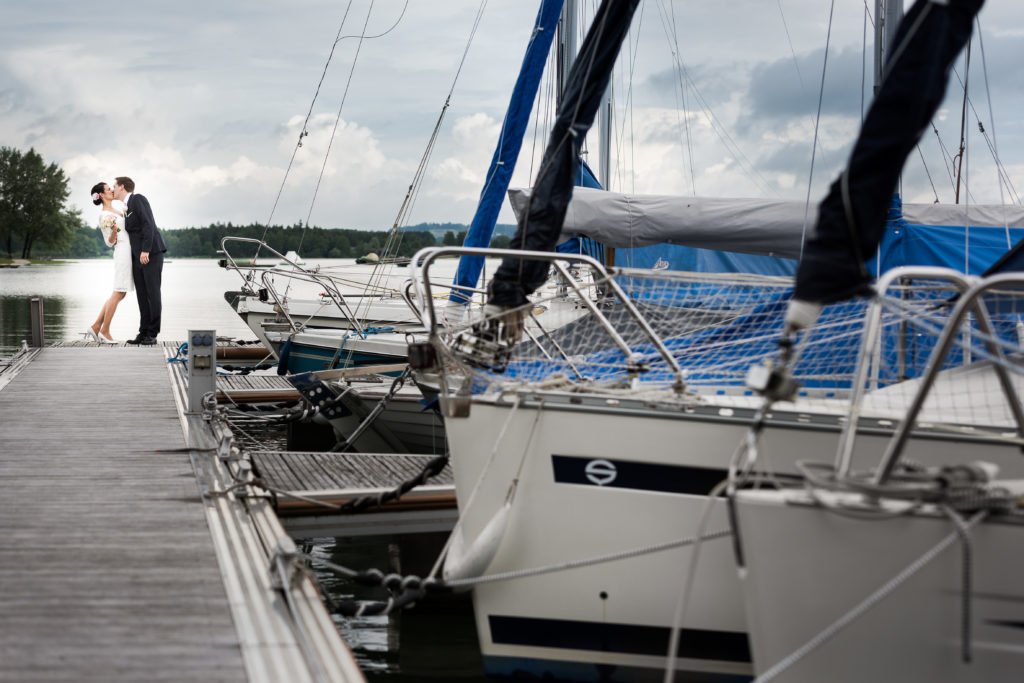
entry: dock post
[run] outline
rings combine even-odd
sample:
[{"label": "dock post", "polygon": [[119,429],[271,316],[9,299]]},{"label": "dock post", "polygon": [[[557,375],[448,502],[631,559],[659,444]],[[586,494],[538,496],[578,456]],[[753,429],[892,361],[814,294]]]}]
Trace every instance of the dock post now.
[{"label": "dock post", "polygon": [[187,366],[188,388],[188,412],[200,414],[203,410],[203,400],[206,395],[212,395],[216,401],[216,334],[214,330],[188,330],[188,362]]},{"label": "dock post", "polygon": [[42,297],[32,297],[29,301],[29,314],[30,320],[29,345],[34,348],[39,348],[43,347],[45,342],[44,325],[44,306]]}]

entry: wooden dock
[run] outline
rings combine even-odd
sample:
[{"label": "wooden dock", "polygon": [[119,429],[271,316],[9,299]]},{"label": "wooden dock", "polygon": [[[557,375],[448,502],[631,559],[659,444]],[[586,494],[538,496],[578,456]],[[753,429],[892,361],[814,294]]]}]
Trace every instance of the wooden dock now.
[{"label": "wooden dock", "polygon": [[[0,486],[4,488],[0,531],[0,680],[118,681],[122,680],[359,681],[363,678],[320,600],[317,588],[303,572],[288,574],[291,543],[266,500],[231,491],[232,476],[217,447],[226,441],[199,417],[184,414],[181,384],[169,369],[162,346],[137,348],[45,348],[0,382]],[[284,591],[274,580],[287,573]]]}]

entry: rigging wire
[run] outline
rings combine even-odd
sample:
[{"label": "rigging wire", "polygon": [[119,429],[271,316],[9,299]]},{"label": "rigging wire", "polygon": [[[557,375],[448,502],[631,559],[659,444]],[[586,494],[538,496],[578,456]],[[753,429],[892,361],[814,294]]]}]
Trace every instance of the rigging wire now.
[{"label": "rigging wire", "polygon": [[[989,114],[989,125],[991,130],[992,138],[990,143],[979,117],[978,123],[979,129],[989,147],[995,162],[999,178],[1000,204],[1005,204],[1005,197],[1003,191],[1003,179],[1013,194],[1017,194],[1001,162],[998,150],[994,115],[988,74],[986,54],[984,47],[983,36],[979,19],[976,15],[975,19],[982,62],[983,75]],[[1007,222],[1004,226],[1006,233],[1008,249],[1011,245],[1011,239]],[[1016,202],[1020,203],[1019,195]],[[972,102],[972,111],[974,110]]]},{"label": "rigging wire", "polygon": [[[715,114],[693,79],[681,58],[678,40],[678,30],[674,18],[674,12],[663,10],[665,16],[672,17],[672,29],[670,34],[668,27],[663,23],[663,28],[670,43],[674,46],[673,55],[675,68],[681,79],[685,79],[686,84],[692,89],[703,114],[709,125],[731,154],[735,156],[734,161],[748,173],[752,180],[759,185],[766,194],[778,196],[778,192],[772,188],[771,184],[761,175]],[[658,0],[663,4],[666,0]]]},{"label": "rigging wire", "polygon": [[[299,137],[287,166],[269,215],[265,224],[263,233],[260,241],[264,242],[270,225],[279,203],[282,193],[295,160],[298,150],[302,145],[302,138],[308,136],[308,125],[315,104],[319,95],[323,82],[337,46],[353,1],[349,0],[327,59],[322,72],[304,121],[299,133]],[[258,257],[261,245],[257,249],[256,257]]]},{"label": "rigging wire", "polygon": [[[265,225],[261,241],[264,242],[269,228],[298,151],[302,146],[302,138],[309,136],[308,127],[311,116],[336,48],[343,40],[356,38],[360,40],[360,48],[363,41],[380,38],[392,32],[401,22],[407,10],[409,0],[406,0],[402,10],[395,22],[386,30],[375,35],[366,35],[366,24],[362,33],[357,35],[341,35],[352,4],[351,0],[348,4],[320,78],[299,134],[299,138],[293,151],[277,194],[270,214]],[[301,248],[316,198],[315,191],[305,224],[300,235],[299,250]],[[358,57],[358,48],[357,50],[345,89],[346,97]],[[317,183],[317,190],[324,172],[322,168]],[[323,163],[325,167],[330,150],[330,144]],[[345,97],[337,113],[340,118]],[[367,16],[367,20],[374,4],[371,0],[370,11]],[[257,257],[262,246],[257,247]],[[334,130],[336,131],[338,123],[336,119]],[[333,131],[331,141],[333,144]]]},{"label": "rigging wire", "polygon": [[806,201],[801,237],[800,259],[802,260],[803,251],[806,238],[807,226],[811,201],[810,197],[812,188],[814,167],[816,155],[825,83],[835,4],[835,0],[831,0],[826,40],[823,60],[821,82],[814,131]]},{"label": "rigging wire", "polygon": [[[1001,175],[1009,184],[1009,174],[1001,160],[995,154],[994,149],[989,142],[990,151],[993,155],[994,162],[1001,171]],[[981,117],[975,106],[972,98],[968,94],[967,103],[979,127],[983,127]],[[965,84],[958,70],[955,67],[952,72],[960,84],[961,88],[965,88]],[[1011,184],[1010,188],[1015,196],[1017,196],[1019,202],[1020,198],[1015,189]],[[982,130],[983,137],[987,138],[987,132]],[[969,182],[968,184],[968,192],[969,190]]]},{"label": "rigging wire", "polygon": [[[685,90],[682,86],[682,79],[673,78],[673,92],[678,130],[685,132],[685,144],[680,144],[681,165],[683,169],[689,168],[689,173],[691,196],[696,196],[695,176],[692,153],[692,142],[690,132],[689,120]],[[667,22],[662,5],[658,3],[657,7],[663,27]],[[675,64],[676,56],[670,39],[667,43],[669,51],[673,58],[673,67]]]},{"label": "rigging wire", "polygon": [[934,122],[930,122],[933,131],[941,152],[951,189],[955,187],[955,182],[953,177],[952,166],[953,157],[944,143],[940,133],[934,124]]},{"label": "rigging wire", "polygon": [[934,182],[922,151],[919,144],[915,146],[918,153],[935,199],[934,198],[934,203],[938,204],[940,201]]},{"label": "rigging wire", "polygon": [[[305,233],[309,226],[310,218],[313,211],[335,138],[343,110],[349,91],[364,40],[368,38],[366,31],[375,4],[375,0],[370,1],[362,33],[358,37],[358,41],[356,49],[339,106],[321,168],[316,182],[302,233],[300,237],[299,248],[301,248]],[[398,21],[400,21],[408,6],[407,0]],[[390,30],[380,35],[386,35]]]},{"label": "rigging wire", "polygon": [[966,149],[966,120],[968,101],[969,75],[972,39],[968,39],[965,55],[965,76],[962,82],[963,90],[959,150],[955,158],[957,167],[956,171],[955,204],[959,204],[963,162]]},{"label": "rigging wire", "polygon": [[798,77],[802,93],[806,92],[805,86],[800,69],[798,60],[792,41],[790,33],[783,9],[781,0],[777,0],[777,4],[785,32],[791,55],[793,59],[793,63]]},{"label": "rigging wire", "polygon": [[[623,106],[623,115],[621,125],[621,131],[612,128],[616,135],[615,145],[616,151],[616,167],[619,178],[620,188],[625,188],[625,170],[622,161],[625,155],[622,150],[625,145],[626,134],[625,129],[628,120],[630,127],[630,184],[631,192],[635,192],[635,135],[633,113],[633,88],[636,62],[639,50],[639,39],[634,44],[633,37],[634,32],[639,36],[643,21],[644,10],[646,5],[642,3],[639,8],[639,15],[634,26],[632,26],[628,35],[629,45],[627,49],[629,56],[627,85],[622,86],[626,94]],[[620,72],[622,77],[626,78],[626,65],[621,65]]]},{"label": "rigging wire", "polygon": [[[451,105],[451,100],[487,5],[488,0],[481,0],[468,38],[449,90],[423,154],[398,211],[392,227],[388,234],[384,250],[385,256],[398,250],[403,236],[400,229],[413,208],[447,111]],[[384,258],[374,268],[367,286],[379,286],[394,267],[393,263],[386,263]],[[370,302],[366,300],[366,307],[369,308]],[[356,310],[363,304],[362,300]]]}]

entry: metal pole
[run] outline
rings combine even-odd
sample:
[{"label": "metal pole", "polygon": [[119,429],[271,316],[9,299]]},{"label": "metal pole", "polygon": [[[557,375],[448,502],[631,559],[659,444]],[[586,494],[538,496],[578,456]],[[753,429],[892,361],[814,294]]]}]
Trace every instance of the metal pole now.
[{"label": "metal pole", "polygon": [[876,94],[881,83],[884,66],[894,42],[896,31],[904,13],[904,7],[903,0],[875,0],[875,50],[874,73],[874,90]]},{"label": "metal pole", "polygon": [[612,105],[612,83],[608,85],[600,110],[599,130],[600,136],[599,178],[603,188],[607,190],[611,190],[611,166],[612,118],[613,114]]},{"label": "metal pole", "polygon": [[576,0],[566,0],[563,6],[561,20],[559,26],[559,36],[560,54],[557,90],[557,103],[561,102],[571,69],[577,54],[578,13]]},{"label": "metal pole", "polygon": [[44,305],[42,297],[32,297],[29,301],[30,327],[29,335],[30,339],[30,346],[34,348],[39,348],[43,347],[45,343],[44,324]]}]

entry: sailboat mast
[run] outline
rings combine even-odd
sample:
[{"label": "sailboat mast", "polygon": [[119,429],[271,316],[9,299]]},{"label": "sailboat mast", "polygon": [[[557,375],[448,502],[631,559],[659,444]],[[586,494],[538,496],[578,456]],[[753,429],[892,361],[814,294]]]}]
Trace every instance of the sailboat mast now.
[{"label": "sailboat mast", "polygon": [[577,35],[578,31],[578,10],[576,0],[566,0],[563,5],[558,34],[559,55],[557,77],[557,104],[561,103],[564,92],[578,49]]},{"label": "sailboat mast", "polygon": [[903,0],[875,0],[875,44],[874,67],[874,90],[876,94],[881,83],[885,62],[895,39],[895,34],[904,13]]}]

